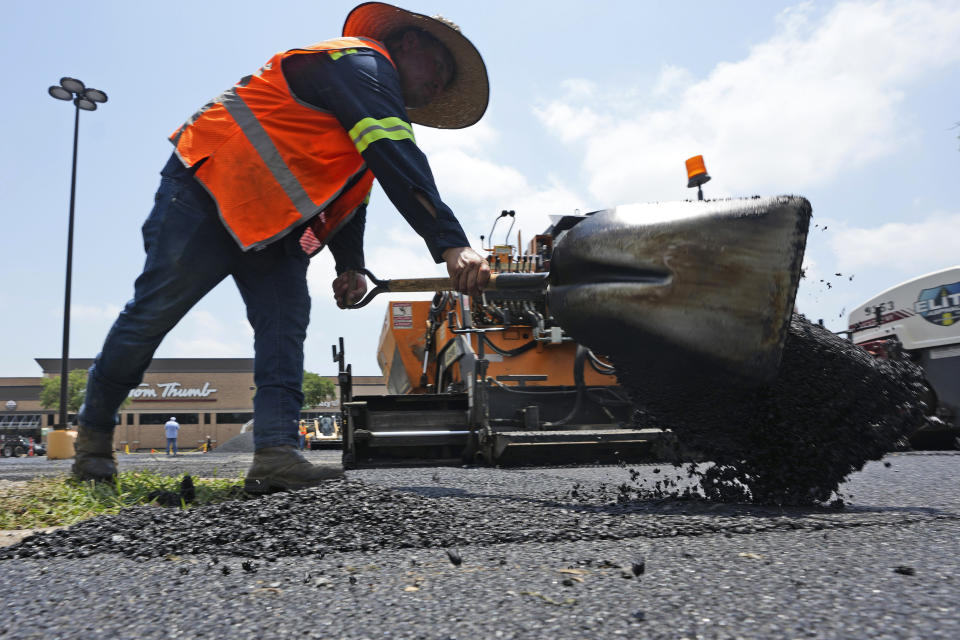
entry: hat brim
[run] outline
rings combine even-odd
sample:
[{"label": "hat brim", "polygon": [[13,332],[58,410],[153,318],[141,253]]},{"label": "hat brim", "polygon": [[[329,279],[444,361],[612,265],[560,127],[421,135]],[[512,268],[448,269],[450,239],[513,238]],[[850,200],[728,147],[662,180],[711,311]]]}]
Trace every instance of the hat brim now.
[{"label": "hat brim", "polygon": [[343,37],[367,37],[383,42],[393,32],[408,27],[416,27],[433,35],[448,49],[453,58],[456,69],[451,84],[426,106],[408,109],[408,115],[414,123],[436,128],[454,129],[467,127],[479,121],[486,109],[489,101],[489,84],[484,62],[478,51],[471,42],[456,29],[439,20],[380,2],[369,2],[356,6],[346,18],[342,33]]}]

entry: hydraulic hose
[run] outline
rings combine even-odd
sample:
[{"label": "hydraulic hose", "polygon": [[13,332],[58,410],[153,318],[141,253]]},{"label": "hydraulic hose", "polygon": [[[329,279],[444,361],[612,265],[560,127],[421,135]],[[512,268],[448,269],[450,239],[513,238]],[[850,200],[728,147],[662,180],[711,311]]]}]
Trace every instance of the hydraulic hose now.
[{"label": "hydraulic hose", "polygon": [[503,356],[510,357],[519,355],[535,347],[537,343],[534,339],[514,349],[508,350],[503,349],[497,346],[483,334],[479,334],[481,340],[495,352]]},{"label": "hydraulic hose", "polygon": [[594,371],[602,375],[616,375],[616,371],[614,367],[605,363],[604,363],[595,356],[592,351],[588,351],[589,362]]},{"label": "hydraulic hose", "polygon": [[576,397],[574,406],[570,413],[565,417],[548,425],[549,426],[558,426],[565,425],[574,419],[579,412],[582,405],[586,390],[584,375],[584,368],[589,350],[585,347],[578,344],[574,364],[574,378],[576,389]]}]

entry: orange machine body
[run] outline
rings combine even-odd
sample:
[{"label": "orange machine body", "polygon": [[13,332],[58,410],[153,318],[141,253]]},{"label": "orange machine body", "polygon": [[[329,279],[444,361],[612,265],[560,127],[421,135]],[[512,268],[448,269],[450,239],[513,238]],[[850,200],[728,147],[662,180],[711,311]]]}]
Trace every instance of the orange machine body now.
[{"label": "orange machine body", "polygon": [[[444,354],[444,345],[458,336],[451,332],[446,322],[442,322],[436,330],[436,349],[431,350],[426,369],[426,385],[421,384],[431,301],[390,301],[380,337],[377,357],[390,393],[433,393],[445,391],[434,387],[438,366],[437,353]],[[495,380],[503,376],[547,376],[543,379],[523,380],[523,384],[531,386],[574,386],[574,362],[577,344],[571,342],[551,343],[545,341],[524,352],[513,356],[504,356],[486,346],[485,354],[490,363],[486,374]],[[484,334],[492,343],[504,351],[509,351],[528,343],[533,337],[533,327],[513,326],[501,331]],[[614,377],[602,375],[587,367],[584,373],[584,382],[590,386],[614,386],[617,382]],[[450,361],[447,383],[462,381],[458,362]],[[479,349],[477,334],[464,335],[475,355]],[[461,310],[456,309],[458,324],[463,325]],[[520,383],[515,379],[502,382],[512,386]]]},{"label": "orange machine body", "polygon": [[[479,354],[479,334],[454,334],[449,327],[448,315],[453,312],[455,326],[491,327],[496,325],[477,310],[477,299],[471,299],[466,318],[458,296],[450,294],[443,308],[431,314],[433,302],[428,300],[412,301],[390,301],[378,345],[378,363],[387,383],[389,394],[444,393],[450,384],[466,382],[459,368],[458,351],[447,346],[453,340],[466,340],[473,354]],[[533,325],[511,324],[482,334],[501,351],[508,353],[536,341],[535,345],[515,355],[503,355],[485,344],[485,357],[489,362],[487,377],[507,386],[524,386],[576,387],[574,371],[577,345],[568,338],[555,342],[537,334]],[[530,241],[525,254],[514,255],[512,245],[496,246],[488,258],[493,272],[545,271],[549,269],[549,259],[541,259],[552,252],[553,237],[549,235],[537,235]],[[615,376],[601,374],[588,365],[583,372],[585,386],[617,386]],[[429,345],[429,355],[424,369],[424,355]],[[438,369],[443,369],[443,379],[438,381]]]}]

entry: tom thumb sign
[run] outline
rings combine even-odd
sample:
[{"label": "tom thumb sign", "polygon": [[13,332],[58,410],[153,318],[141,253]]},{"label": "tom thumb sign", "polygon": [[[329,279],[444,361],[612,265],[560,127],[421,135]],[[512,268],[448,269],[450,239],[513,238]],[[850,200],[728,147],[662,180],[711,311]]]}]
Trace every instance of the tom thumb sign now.
[{"label": "tom thumb sign", "polygon": [[163,383],[143,383],[130,391],[129,396],[133,402],[156,401],[213,401],[217,398],[210,397],[219,390],[212,387],[209,382],[204,382],[202,386],[185,387],[180,382],[165,382]]}]

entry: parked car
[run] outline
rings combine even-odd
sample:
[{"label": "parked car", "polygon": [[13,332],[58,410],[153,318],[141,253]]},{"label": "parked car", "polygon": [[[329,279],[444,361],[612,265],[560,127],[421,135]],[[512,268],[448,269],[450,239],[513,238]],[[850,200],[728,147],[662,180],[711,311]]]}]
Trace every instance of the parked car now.
[{"label": "parked car", "polygon": [[[22,436],[12,435],[0,435],[0,456],[5,457],[17,457],[29,454],[31,445],[30,438]],[[34,455],[45,455],[46,451],[45,447],[39,439],[34,439],[33,444]]]}]

